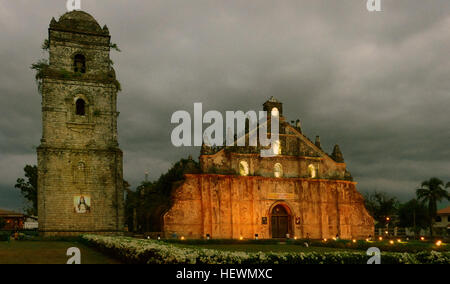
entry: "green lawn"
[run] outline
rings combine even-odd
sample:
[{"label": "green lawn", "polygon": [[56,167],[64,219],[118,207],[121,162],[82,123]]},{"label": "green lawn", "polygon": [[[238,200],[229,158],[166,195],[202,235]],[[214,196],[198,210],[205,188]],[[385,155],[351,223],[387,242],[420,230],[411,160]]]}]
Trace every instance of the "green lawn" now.
[{"label": "green lawn", "polygon": [[81,264],[119,264],[120,262],[81,244],[76,242],[52,241],[11,241],[10,243],[6,242],[0,242],[0,264],[65,264],[70,257],[66,255],[67,249],[73,247],[79,248],[81,252]]},{"label": "green lawn", "polygon": [[300,245],[278,244],[198,244],[194,245],[182,244],[175,244],[173,245],[189,248],[201,248],[221,250],[228,251],[234,251],[257,252],[327,252],[346,251],[343,249],[332,248],[324,247],[307,247]]}]

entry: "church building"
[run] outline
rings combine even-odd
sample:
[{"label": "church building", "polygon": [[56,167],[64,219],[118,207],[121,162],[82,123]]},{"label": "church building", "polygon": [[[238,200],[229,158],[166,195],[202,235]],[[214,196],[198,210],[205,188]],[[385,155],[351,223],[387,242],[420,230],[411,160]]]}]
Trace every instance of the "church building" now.
[{"label": "church building", "polygon": [[[261,157],[260,152],[263,147],[257,146],[235,147],[213,147],[203,144],[200,159],[201,174],[187,174],[183,183],[174,190],[172,207],[163,217],[163,226],[166,236],[175,235],[186,238],[245,239],[294,238],[307,238],[318,239],[338,237],[346,239],[357,238],[362,239],[374,235],[374,221],[365,208],[363,196],[356,190],[356,184],[346,166],[343,155],[338,145],[334,146],[332,154],[327,154],[321,145],[319,136],[313,142],[303,134],[300,121],[287,122],[283,114],[283,104],[272,97],[262,106],[269,116],[273,113],[279,115],[280,127],[277,155],[273,157]],[[249,131],[244,135],[248,142]]]},{"label": "church building", "polygon": [[38,158],[38,207],[39,229],[44,236],[63,235],[77,235],[83,233],[114,233],[123,231],[123,195],[122,152],[119,148],[117,136],[117,93],[120,87],[115,77],[115,72],[111,66],[110,53],[111,46],[109,30],[106,26],[102,28],[92,16],[82,11],[75,11],[64,14],[57,22],[53,17],[50,24],[48,41],[49,64],[44,66],[38,75],[42,80],[40,88],[42,96],[42,115],[43,131],[41,143],[37,150]]}]

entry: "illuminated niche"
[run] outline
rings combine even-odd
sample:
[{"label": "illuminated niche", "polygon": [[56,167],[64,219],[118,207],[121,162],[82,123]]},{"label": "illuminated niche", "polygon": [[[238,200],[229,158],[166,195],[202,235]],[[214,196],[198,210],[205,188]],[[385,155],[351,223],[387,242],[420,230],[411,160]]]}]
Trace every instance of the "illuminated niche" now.
[{"label": "illuminated niche", "polygon": [[239,166],[239,172],[241,176],[248,176],[249,174],[249,167],[247,162],[245,161],[240,161]]}]

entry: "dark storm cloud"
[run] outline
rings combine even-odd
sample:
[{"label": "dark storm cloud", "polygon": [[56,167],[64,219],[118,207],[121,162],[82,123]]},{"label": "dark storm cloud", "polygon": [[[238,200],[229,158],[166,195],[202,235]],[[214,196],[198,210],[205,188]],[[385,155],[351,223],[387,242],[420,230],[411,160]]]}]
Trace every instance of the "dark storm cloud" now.
[{"label": "dark storm cloud", "polygon": [[[450,53],[450,3],[446,0],[423,1],[419,0],[383,0],[383,13],[369,13],[365,8],[365,0],[330,1],[257,1],[193,0],[129,1],[83,0],[81,6],[98,20],[101,25],[107,24],[114,40],[124,52],[112,54],[116,70],[123,88],[119,98],[120,117],[119,122],[120,142],[125,155],[124,175],[135,186],[143,177],[145,171],[150,171],[151,178],[156,178],[178,159],[189,155],[198,156],[199,148],[174,148],[170,142],[170,117],[174,111],[182,109],[192,112],[194,102],[202,102],[205,110],[258,110],[266,99],[273,95],[284,103],[284,113],[288,120],[301,119],[306,133],[310,138],[321,134],[323,147],[330,153],[335,142],[340,144],[349,167],[358,182],[360,191],[379,190],[389,192],[404,199],[412,197],[414,190],[422,180],[434,176],[450,181],[450,134],[448,109],[450,105]],[[0,0],[0,94],[0,108],[3,118],[0,123],[0,206],[5,207],[13,199],[6,189],[12,188],[25,163],[35,163],[35,148],[40,138],[40,101],[29,65],[43,55],[39,48],[46,35],[51,16],[57,18],[65,12],[65,1],[16,1]]]}]

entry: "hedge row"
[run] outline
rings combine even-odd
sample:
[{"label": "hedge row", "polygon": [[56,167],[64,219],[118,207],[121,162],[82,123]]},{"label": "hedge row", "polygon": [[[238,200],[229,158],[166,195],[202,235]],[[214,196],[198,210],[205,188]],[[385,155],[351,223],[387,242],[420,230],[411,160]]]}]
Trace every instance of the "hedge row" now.
[{"label": "hedge row", "polygon": [[[435,251],[444,252],[449,251],[449,247],[443,244],[442,246],[438,247],[434,243],[417,241],[411,241],[398,243],[394,238],[394,245],[389,244],[389,240],[381,241],[372,241],[368,242],[364,240],[360,240],[353,242],[350,240],[330,240],[326,241],[320,240],[298,239],[297,240],[289,239],[284,242],[291,245],[297,245],[304,246],[306,242],[310,247],[321,247],[336,248],[350,250],[358,250],[365,251],[371,247],[376,247],[385,252],[391,252],[416,253],[426,251]],[[180,239],[165,239],[164,242],[174,244],[203,245],[230,245],[234,244],[245,245],[245,244],[272,245],[279,244],[280,240],[273,239],[251,240],[219,239],[202,240],[196,239],[178,240]]]},{"label": "hedge row", "polygon": [[[220,251],[211,249],[197,248],[184,248],[153,240],[145,240],[126,237],[113,237],[93,235],[85,235],[80,238],[83,242],[100,250],[112,256],[119,258],[126,263],[135,264],[245,264],[249,265],[260,264],[266,265],[275,264],[365,264],[370,257],[363,252],[347,252],[349,251],[320,253],[312,252],[305,253],[299,252],[286,252],[282,253],[268,252],[249,253],[245,252],[227,251]],[[386,264],[450,264],[450,253],[444,253],[432,251],[413,254],[405,253],[382,253],[381,259],[381,263]]]},{"label": "hedge row", "polygon": [[[394,238],[394,244],[390,245],[389,240],[383,241],[373,241],[369,242],[361,240],[354,242],[347,240],[336,240],[338,241],[328,240],[327,242],[321,241],[313,241],[309,242],[309,245],[315,247],[323,247],[344,249],[365,250],[371,247],[376,247],[385,252],[417,253],[425,251],[448,252],[448,246],[443,244],[441,247],[437,246],[433,243],[427,242],[414,241],[402,242],[398,243]],[[292,243],[295,244],[302,244],[297,242]]]}]

